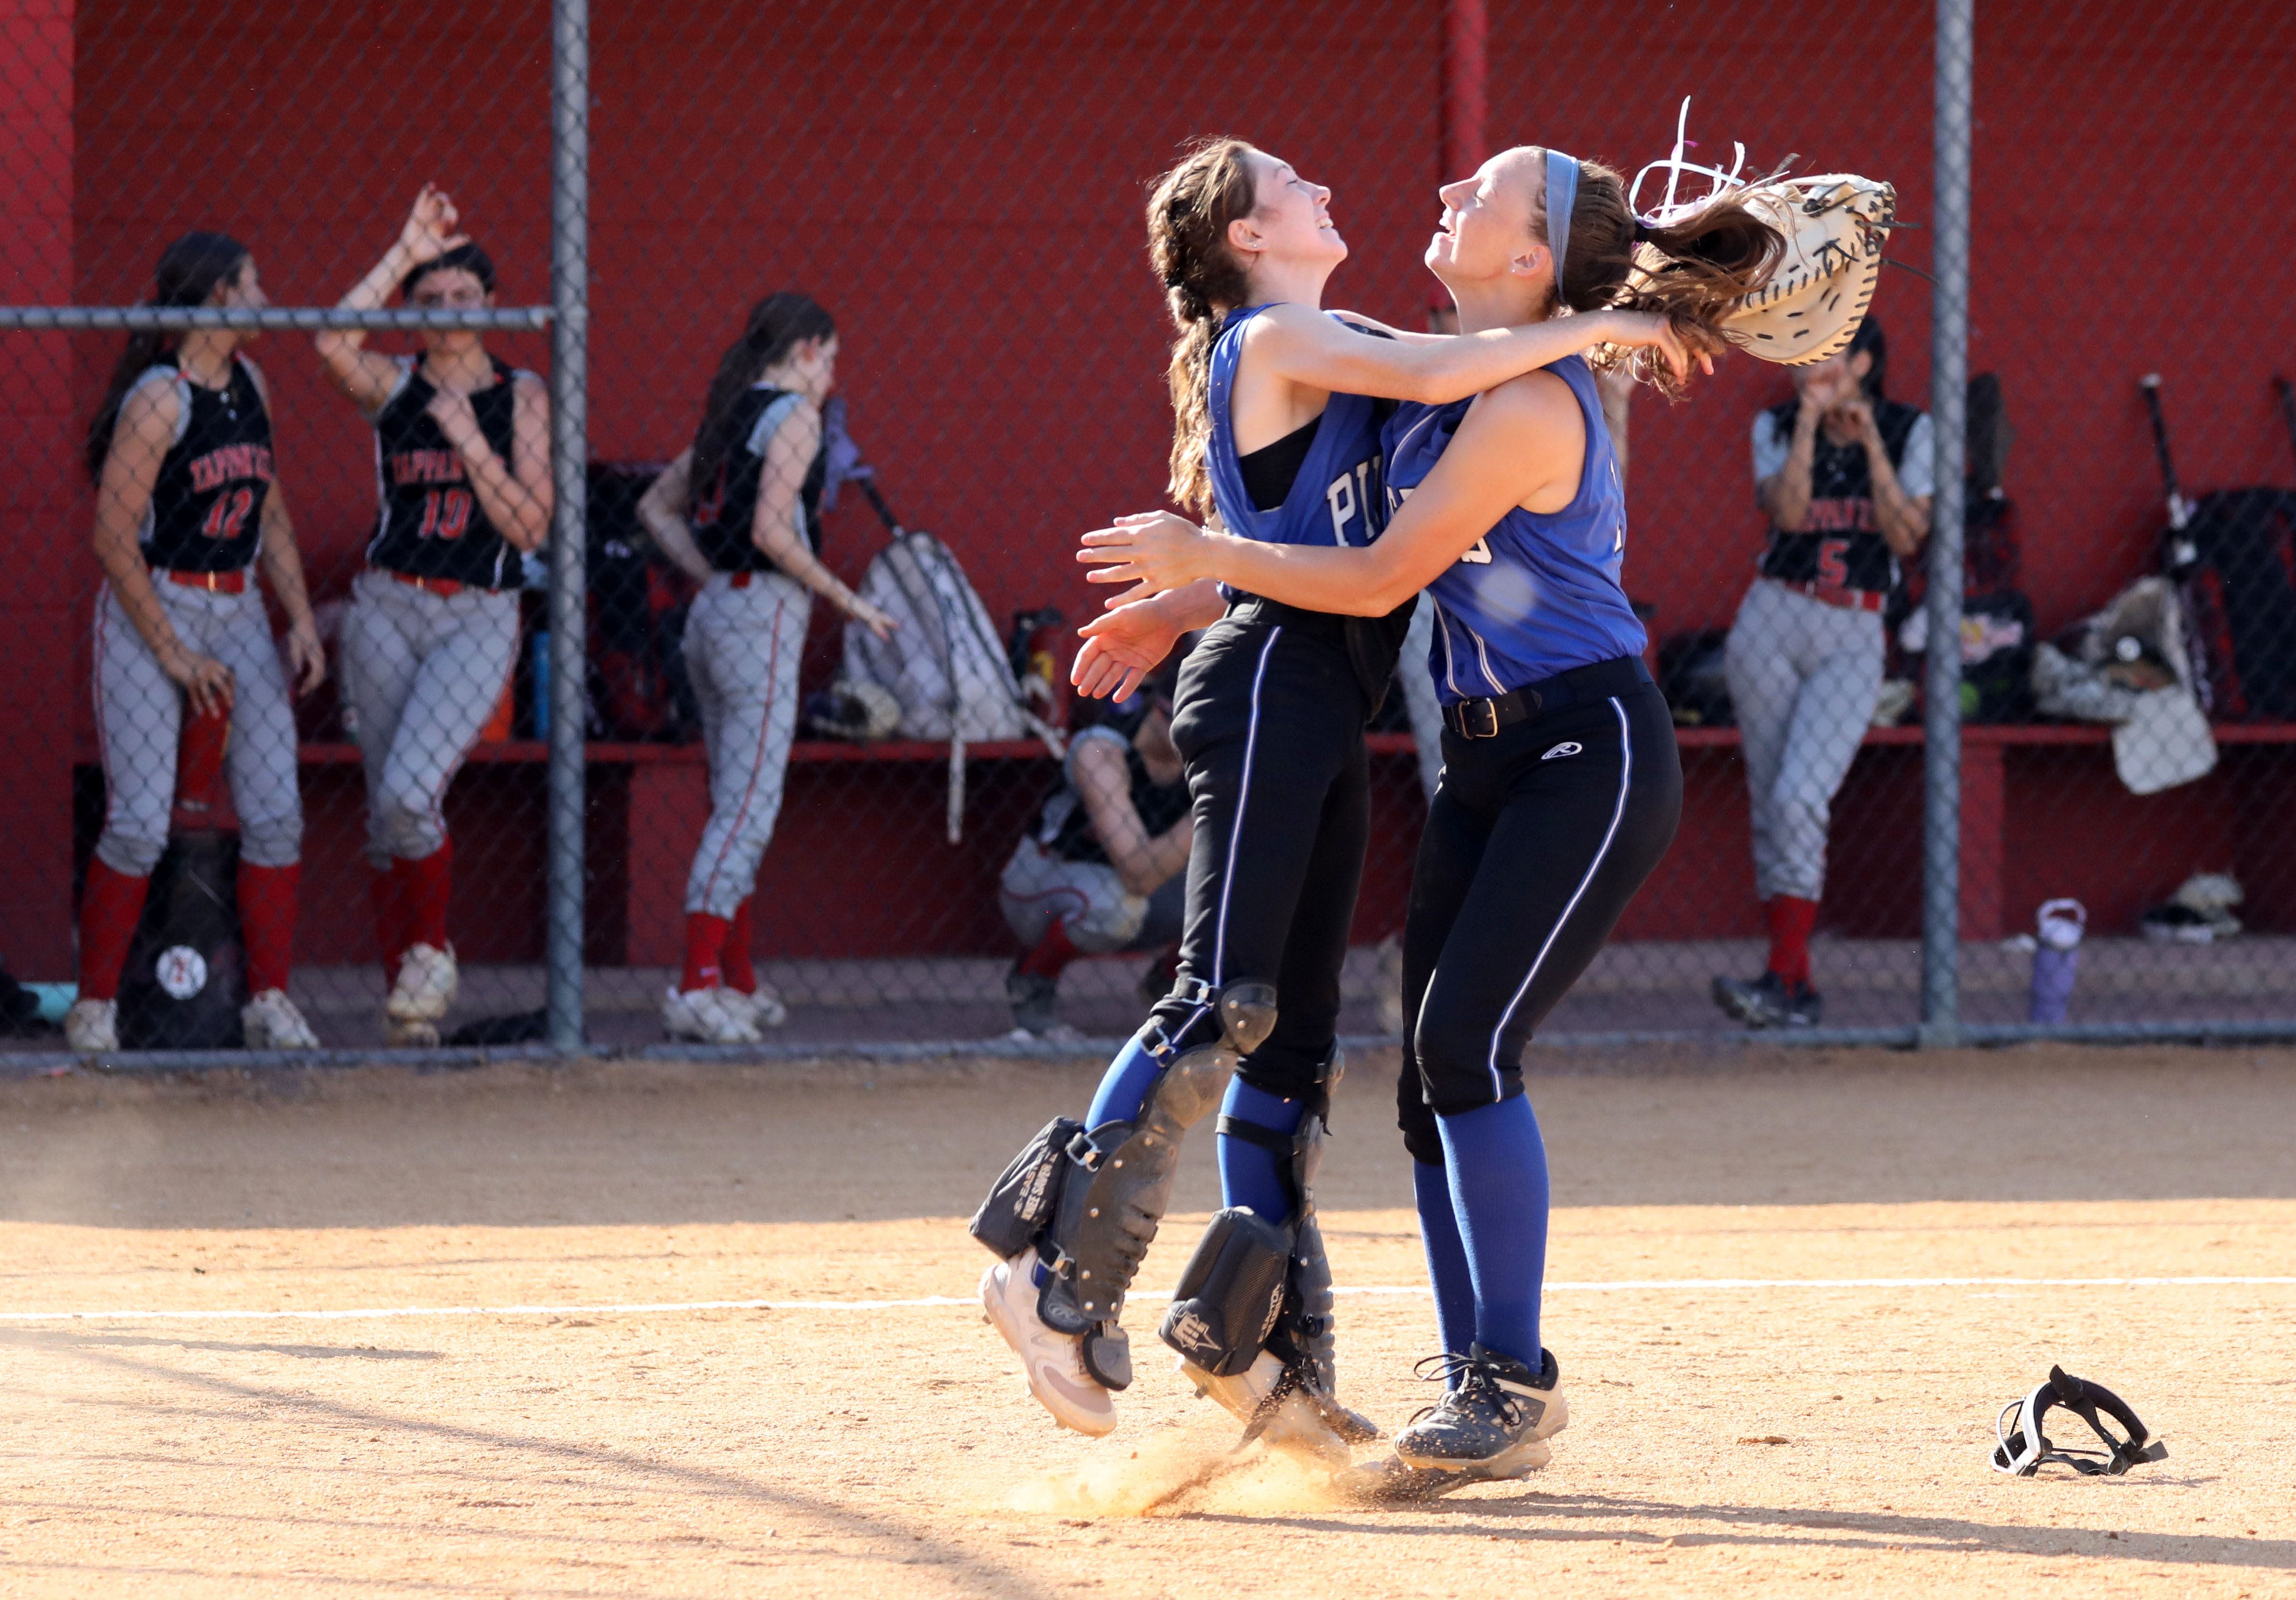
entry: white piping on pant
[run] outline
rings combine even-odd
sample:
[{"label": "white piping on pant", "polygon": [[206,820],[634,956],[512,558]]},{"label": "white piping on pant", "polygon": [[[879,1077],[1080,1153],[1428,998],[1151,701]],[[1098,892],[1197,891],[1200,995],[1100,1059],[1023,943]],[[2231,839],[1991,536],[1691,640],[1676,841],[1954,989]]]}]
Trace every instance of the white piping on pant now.
[{"label": "white piping on pant", "polygon": [[1224,870],[1219,910],[1216,929],[1212,984],[1216,992],[1226,981],[1225,938],[1234,871],[1248,803],[1260,712],[1261,690],[1267,660],[1283,629],[1279,624],[1272,628],[1255,670],[1242,774]]},{"label": "white piping on pant", "polygon": [[1609,701],[1619,721],[1621,736],[1622,764],[1619,792],[1612,817],[1602,843],[1579,885],[1548,934],[1528,973],[1494,1028],[1490,1042],[1488,1064],[1495,1105],[1503,1096],[1503,1086],[1496,1058],[1503,1033],[1537,976],[1554,944],[1606,858],[1621,821],[1632,783],[1631,737],[1628,721],[1619,698],[1611,697]]}]

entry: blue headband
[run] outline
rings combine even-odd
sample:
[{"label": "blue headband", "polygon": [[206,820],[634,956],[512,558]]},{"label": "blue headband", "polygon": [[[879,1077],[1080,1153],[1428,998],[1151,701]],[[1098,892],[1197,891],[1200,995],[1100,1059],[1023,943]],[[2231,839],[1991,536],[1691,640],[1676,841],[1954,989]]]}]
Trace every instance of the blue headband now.
[{"label": "blue headband", "polygon": [[1546,214],[1547,236],[1553,264],[1559,305],[1562,300],[1566,249],[1581,169],[1577,159],[1550,148],[1546,151]]}]

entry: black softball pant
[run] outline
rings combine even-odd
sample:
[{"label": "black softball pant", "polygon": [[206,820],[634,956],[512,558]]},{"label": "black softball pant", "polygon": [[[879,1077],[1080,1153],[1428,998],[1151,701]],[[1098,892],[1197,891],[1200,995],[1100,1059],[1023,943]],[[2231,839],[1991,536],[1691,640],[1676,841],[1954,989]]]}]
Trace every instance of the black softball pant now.
[{"label": "black softball pant", "polygon": [[1179,964],[1180,984],[1152,1009],[1152,1022],[1185,1048],[1218,1038],[1218,1014],[1200,991],[1244,980],[1274,983],[1279,1016],[1272,1034],[1238,1069],[1242,1080],[1271,1094],[1295,1098],[1311,1093],[1334,1041],[1341,1000],[1341,975],[1361,878],[1369,819],[1364,697],[1346,652],[1340,618],[1298,614],[1282,623],[1227,616],[1210,628],[1184,665],[1177,685],[1172,737],[1185,763],[1194,822]]},{"label": "black softball pant", "polygon": [[1513,724],[1489,739],[1443,735],[1445,765],[1417,857],[1404,945],[1405,1048],[1398,1091],[1398,1120],[1414,1158],[1432,1166],[1445,1160],[1435,1117],[1465,1112],[1521,1093],[1521,1056],[1533,1032],[1592,961],[1628,903],[1671,844],[1682,808],[1682,777],[1671,718],[1661,695],[1645,681],[1630,690]]}]

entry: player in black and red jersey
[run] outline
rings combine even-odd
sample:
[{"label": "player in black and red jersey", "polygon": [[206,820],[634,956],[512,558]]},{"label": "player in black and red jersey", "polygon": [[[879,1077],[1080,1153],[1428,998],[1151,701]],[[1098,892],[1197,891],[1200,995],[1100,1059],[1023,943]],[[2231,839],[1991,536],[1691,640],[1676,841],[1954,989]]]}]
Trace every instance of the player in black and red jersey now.
[{"label": "player in black and red jersey", "polygon": [[[366,776],[374,902],[387,981],[386,1028],[391,1043],[433,1045],[457,985],[457,967],[445,932],[452,856],[441,808],[447,788],[500,701],[516,658],[523,556],[540,547],[552,518],[548,400],[540,379],[492,357],[477,331],[423,331],[422,355],[390,356],[365,350],[362,332],[334,330],[316,338],[330,375],[375,426],[380,515],[343,627],[343,684]],[[348,309],[379,308],[395,289],[415,308],[475,309],[494,304],[495,268],[487,255],[461,233],[452,200],[426,185],[392,248],[340,303]]]},{"label": "player in black and red jersey", "polygon": [[[82,908],[79,992],[65,1023],[72,1048],[95,1052],[118,1049],[117,995],[127,952],[168,833],[180,766],[226,765],[242,837],[236,890],[251,997],[242,1016],[250,1048],[314,1048],[318,1041],[286,994],[302,829],[288,682],[252,571],[258,561],[289,621],[284,649],[301,692],[317,686],[325,665],[274,458],[267,390],[258,370],[239,352],[254,331],[204,330],[132,334],[88,432],[86,463],[97,487],[94,546],[106,576],[94,615],[95,699],[107,791],[107,822],[90,864]],[[266,304],[248,249],[221,233],[191,233],[171,244],[158,263],[153,306],[258,307]]]}]

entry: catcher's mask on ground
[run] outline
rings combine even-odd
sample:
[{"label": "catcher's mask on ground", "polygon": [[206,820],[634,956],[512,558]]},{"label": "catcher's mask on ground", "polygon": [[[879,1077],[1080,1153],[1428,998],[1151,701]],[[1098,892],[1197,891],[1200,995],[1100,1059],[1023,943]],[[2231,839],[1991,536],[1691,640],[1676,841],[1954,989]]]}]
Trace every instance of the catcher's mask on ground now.
[{"label": "catcher's mask on ground", "polygon": [[[2031,1477],[2048,1461],[2062,1462],[2084,1475],[2121,1475],[2139,1463],[2166,1459],[2165,1445],[2152,1440],[2145,1426],[2125,1402],[2100,1384],[2068,1375],[2053,1365],[2048,1380],[2021,1400],[2010,1402],[1996,1419],[1998,1442],[1990,1457],[1994,1470],[2021,1477]],[[2046,1412],[2061,1406],[2085,1420],[2108,1448],[2105,1451],[2055,1449],[2040,1426]],[[2119,1437],[2104,1424],[2101,1411],[2120,1424]]]}]

